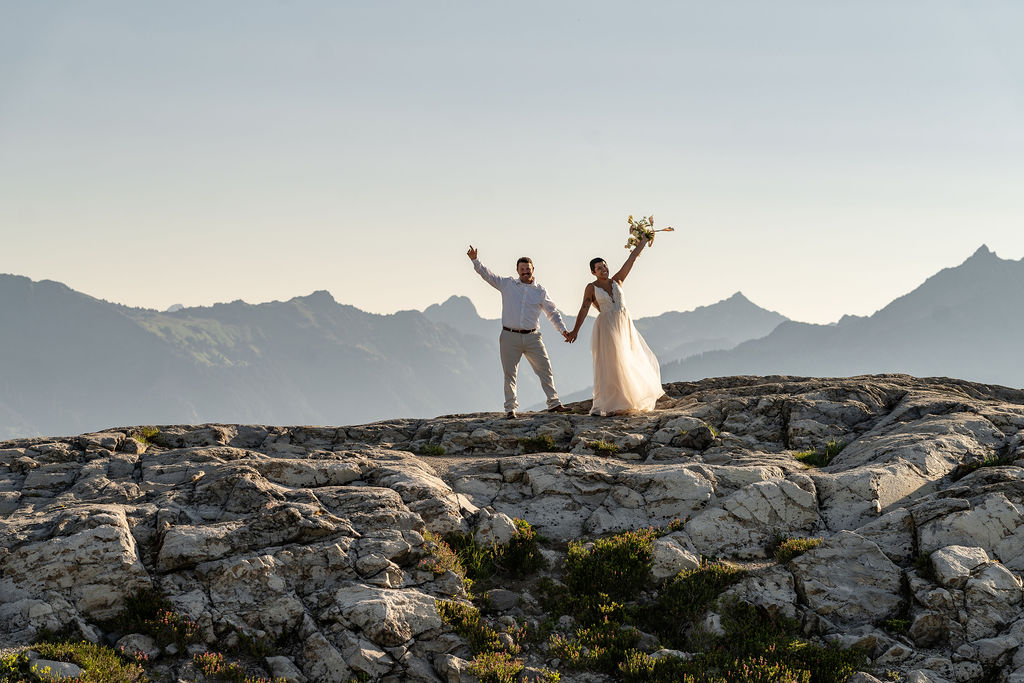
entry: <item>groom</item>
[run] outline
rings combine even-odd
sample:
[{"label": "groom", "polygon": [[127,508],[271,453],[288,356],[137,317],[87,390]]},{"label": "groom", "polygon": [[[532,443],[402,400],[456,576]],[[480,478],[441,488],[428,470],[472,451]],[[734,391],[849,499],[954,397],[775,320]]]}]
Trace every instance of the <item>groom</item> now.
[{"label": "groom", "polygon": [[547,412],[569,412],[561,403],[554,386],[551,365],[538,328],[541,308],[555,328],[568,340],[568,332],[555,305],[543,287],[536,283],[533,277],[533,261],[527,257],[520,258],[517,263],[518,278],[497,276],[478,260],[478,250],[470,245],[467,255],[472,260],[475,270],[487,282],[502,293],[502,331],[499,338],[500,355],[504,374],[504,388],[506,419],[515,419],[517,404],[516,385],[518,365],[524,354],[537,375],[547,398]]}]

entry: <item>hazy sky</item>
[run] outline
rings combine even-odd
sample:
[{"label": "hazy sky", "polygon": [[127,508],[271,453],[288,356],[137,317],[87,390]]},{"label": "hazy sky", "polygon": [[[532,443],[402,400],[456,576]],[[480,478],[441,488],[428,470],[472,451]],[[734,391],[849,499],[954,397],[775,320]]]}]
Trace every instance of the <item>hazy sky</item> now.
[{"label": "hazy sky", "polygon": [[1004,259],[1024,254],[1024,3],[915,1],[801,2],[341,2],[129,2],[0,0],[0,271],[59,281],[90,295],[135,306],[203,305],[240,298],[255,303],[329,289],[338,300],[376,313],[424,307],[455,294],[469,295],[484,315],[497,316],[499,296],[475,275],[464,253],[471,242],[491,268],[511,274],[520,254],[534,257],[538,277],[564,310],[576,311],[593,256],[623,260],[626,215],[648,213],[679,231],[659,237],[627,283],[627,300],[636,317],[706,305],[741,290],[755,303],[800,320],[829,323],[845,313],[870,314],[941,268],[958,264],[984,242]]}]

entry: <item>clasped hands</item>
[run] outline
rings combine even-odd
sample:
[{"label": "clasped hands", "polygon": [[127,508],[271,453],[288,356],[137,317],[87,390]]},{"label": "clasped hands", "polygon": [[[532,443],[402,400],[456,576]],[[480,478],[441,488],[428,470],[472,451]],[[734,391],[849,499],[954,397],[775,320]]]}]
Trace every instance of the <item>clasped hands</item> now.
[{"label": "clasped hands", "polygon": [[565,341],[570,344],[576,341],[578,335],[576,330],[572,331],[567,331],[562,333]]}]

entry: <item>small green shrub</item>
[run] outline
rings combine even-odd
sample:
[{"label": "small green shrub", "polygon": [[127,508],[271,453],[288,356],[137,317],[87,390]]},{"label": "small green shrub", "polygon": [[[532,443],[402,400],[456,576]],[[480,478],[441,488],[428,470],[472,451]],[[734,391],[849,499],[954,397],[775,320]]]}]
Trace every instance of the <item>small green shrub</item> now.
[{"label": "small green shrub", "polygon": [[154,426],[144,426],[134,433],[130,435],[140,442],[149,445],[161,445],[157,442],[159,441],[160,430]]},{"label": "small green shrub", "polygon": [[438,613],[444,622],[450,625],[461,636],[465,638],[474,654],[499,651],[503,649],[499,640],[497,631],[486,625],[477,608],[454,601],[442,600],[436,602]]},{"label": "small green shrub", "polygon": [[623,606],[617,603],[603,604],[598,608],[602,616],[591,625],[577,629],[573,636],[552,635],[549,640],[549,648],[551,653],[562,660],[565,666],[572,669],[595,670],[610,674],[616,673],[627,652],[635,647],[639,639],[639,632],[635,629],[622,629]]},{"label": "small green shrub", "polygon": [[794,457],[800,462],[811,467],[824,467],[830,464],[835,457],[845,448],[846,444],[836,440],[830,440],[826,444],[824,449],[811,449],[794,453]]},{"label": "small green shrub", "polygon": [[[82,668],[83,672],[75,681],[81,683],[144,683],[147,679],[143,667],[132,658],[125,657],[111,648],[84,641],[75,642],[65,641],[61,642],[38,643],[32,647],[44,659],[73,663]],[[24,652],[18,655],[10,655],[0,659],[0,681],[53,681],[51,676],[40,676],[32,670],[32,666]]]},{"label": "small green shrub", "polygon": [[894,618],[884,620],[884,627],[889,631],[896,634],[906,634],[908,631],[911,624],[911,619],[895,618]]},{"label": "small green shrub", "polygon": [[666,585],[658,598],[648,609],[645,621],[662,640],[674,647],[683,647],[686,643],[686,630],[702,616],[711,605],[727,588],[741,580],[745,575],[744,570],[719,562],[704,562],[700,568],[681,572]]},{"label": "small green shrub", "polygon": [[248,675],[238,662],[227,662],[223,654],[216,652],[205,652],[193,655],[193,662],[209,680],[231,683],[284,683],[284,679],[279,678],[272,680],[260,677],[255,677]]},{"label": "small green shrub", "polygon": [[446,454],[446,449],[439,444],[425,443],[420,445],[418,452],[420,455],[429,456],[442,456]]},{"label": "small green shrub", "polygon": [[550,670],[546,668],[543,668],[538,671],[536,675],[525,675],[523,678],[523,683],[558,683],[562,680],[559,672]]},{"label": "small green shrub", "polygon": [[798,556],[818,546],[822,543],[822,539],[818,538],[789,538],[782,541],[774,551],[774,556],[779,563],[786,563]]},{"label": "small green shrub", "polygon": [[548,563],[540,552],[539,543],[542,539],[527,521],[515,517],[514,522],[518,532],[506,545],[501,547],[501,554],[495,561],[501,572],[515,578],[524,578],[546,567]]},{"label": "small green shrub", "polygon": [[451,534],[446,537],[447,542],[465,568],[466,575],[475,582],[489,578],[495,574],[517,578],[524,578],[545,567],[547,563],[540,551],[539,544],[541,538],[529,523],[520,519],[513,519],[518,533],[505,545],[481,545],[472,534]]},{"label": "small green shrub", "polygon": [[419,561],[417,567],[440,575],[450,570],[464,579],[467,575],[467,572],[458,555],[453,550],[446,541],[427,530],[424,534],[424,549],[427,555]]},{"label": "small green shrub", "polygon": [[519,444],[524,454],[528,454],[546,452],[558,452],[561,450],[549,434],[528,437],[520,437]]},{"label": "small green shrub", "polygon": [[584,446],[593,451],[598,455],[609,457],[617,453],[621,450],[619,446],[613,443],[602,440],[598,440],[596,441],[586,442]]},{"label": "small green shrub", "polygon": [[487,652],[476,655],[468,667],[470,672],[479,678],[481,683],[518,683],[519,675],[524,668],[523,661],[513,659],[511,655],[505,652]]},{"label": "small green shrub", "polygon": [[655,534],[658,538],[681,530],[685,527],[686,518],[676,518],[671,520],[667,526],[654,529]]},{"label": "small green shrub", "polygon": [[175,612],[173,604],[155,589],[144,589],[126,598],[124,608],[118,616],[104,624],[106,630],[112,630],[124,633],[140,633],[151,636],[162,648],[174,642],[182,651],[190,644],[202,640],[198,624]]},{"label": "small green shrub", "polygon": [[596,540],[589,548],[580,542],[570,542],[565,563],[564,581],[570,593],[577,597],[604,595],[611,600],[627,600],[633,598],[648,581],[652,560],[652,549],[655,532],[651,529],[624,532],[611,537]]},{"label": "small green shrub", "polygon": [[931,558],[931,552],[919,554],[915,559],[914,566],[921,576],[935,583],[939,582]]},{"label": "small green shrub", "polygon": [[730,659],[763,656],[771,661],[780,663],[793,670],[806,670],[810,672],[810,679],[816,683],[842,683],[860,667],[865,665],[867,660],[864,652],[856,649],[844,650],[834,645],[822,646],[801,639],[799,623],[780,617],[773,617],[764,610],[737,600],[728,600],[723,606],[722,623],[725,634],[718,643],[726,647],[720,652]]}]

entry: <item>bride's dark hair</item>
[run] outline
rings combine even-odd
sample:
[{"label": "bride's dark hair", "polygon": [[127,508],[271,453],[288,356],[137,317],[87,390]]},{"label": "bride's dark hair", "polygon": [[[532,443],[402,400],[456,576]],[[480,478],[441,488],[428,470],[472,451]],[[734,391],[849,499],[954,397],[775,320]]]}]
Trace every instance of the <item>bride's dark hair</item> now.
[{"label": "bride's dark hair", "polygon": [[603,262],[606,260],[605,259],[598,257],[599,258],[595,258],[590,261],[590,269],[592,273],[595,272],[595,268],[597,263]]}]

